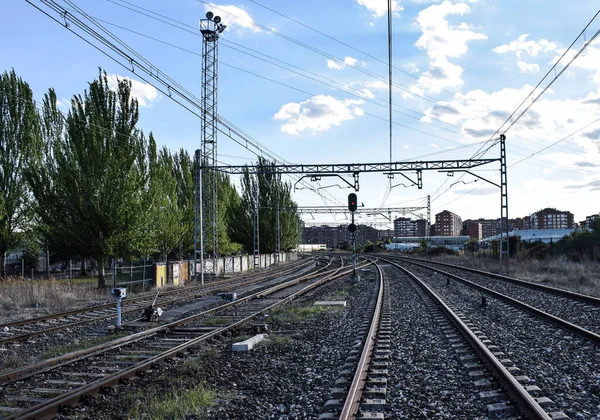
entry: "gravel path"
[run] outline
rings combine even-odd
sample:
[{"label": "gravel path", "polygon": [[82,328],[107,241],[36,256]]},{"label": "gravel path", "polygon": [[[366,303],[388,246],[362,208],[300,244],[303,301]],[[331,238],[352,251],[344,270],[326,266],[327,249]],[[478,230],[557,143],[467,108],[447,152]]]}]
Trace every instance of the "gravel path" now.
[{"label": "gravel path", "polygon": [[492,298],[488,298],[488,305],[485,309],[480,306],[481,294],[461,284],[452,281],[447,286],[445,277],[439,274],[433,274],[428,270],[411,266],[410,270],[414,272],[427,283],[444,299],[466,315],[520,368],[521,374],[529,376],[542,390],[545,396],[554,401],[556,410],[565,412],[572,419],[600,419],[600,352],[588,343],[530,315],[522,312]]},{"label": "gravel path", "polygon": [[394,351],[389,369],[390,373],[388,380],[388,400],[386,418],[402,419],[435,418],[470,419],[486,419],[486,405],[479,399],[477,390],[456,353],[435,320],[433,314],[408,278],[390,265],[385,265],[385,273],[390,282],[392,317],[392,347]]},{"label": "gravel path", "polygon": [[514,298],[530,305],[596,333],[600,333],[600,307],[589,304],[565,297],[560,297],[555,294],[513,284],[474,273],[467,272],[457,269],[432,265],[432,267],[457,275],[498,292]]}]

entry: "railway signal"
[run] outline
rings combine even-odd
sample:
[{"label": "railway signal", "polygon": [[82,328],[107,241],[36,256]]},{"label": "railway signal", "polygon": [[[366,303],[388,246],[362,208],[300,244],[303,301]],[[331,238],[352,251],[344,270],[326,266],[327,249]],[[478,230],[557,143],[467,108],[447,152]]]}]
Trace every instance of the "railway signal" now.
[{"label": "railway signal", "polygon": [[350,212],[355,212],[357,209],[357,195],[354,193],[350,193],[348,196],[348,208]]},{"label": "railway signal", "polygon": [[355,282],[359,281],[359,277],[356,271],[356,233],[357,228],[354,222],[354,215],[357,209],[357,195],[354,193],[350,193],[348,196],[348,209],[351,213],[352,218],[351,222],[348,227],[350,234],[353,246],[353,253],[352,257],[353,267],[353,278]]}]

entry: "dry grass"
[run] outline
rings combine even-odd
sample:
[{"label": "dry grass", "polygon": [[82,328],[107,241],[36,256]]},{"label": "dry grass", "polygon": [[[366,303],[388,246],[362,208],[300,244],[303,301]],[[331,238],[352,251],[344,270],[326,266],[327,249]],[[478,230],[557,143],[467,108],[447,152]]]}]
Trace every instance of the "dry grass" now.
[{"label": "dry grass", "polygon": [[99,300],[106,300],[108,292],[90,288],[82,285],[74,284],[64,280],[35,280],[7,279],[0,282],[0,308],[6,321],[16,318],[20,319],[65,311],[88,305]]},{"label": "dry grass", "polygon": [[[566,289],[589,295],[600,296],[600,263],[587,261],[579,262],[568,261],[564,256],[543,260],[518,258],[510,259],[510,275],[516,278]],[[491,272],[498,273],[499,269],[499,259],[468,254],[456,256],[445,255],[434,258],[438,261],[460,265]]]}]

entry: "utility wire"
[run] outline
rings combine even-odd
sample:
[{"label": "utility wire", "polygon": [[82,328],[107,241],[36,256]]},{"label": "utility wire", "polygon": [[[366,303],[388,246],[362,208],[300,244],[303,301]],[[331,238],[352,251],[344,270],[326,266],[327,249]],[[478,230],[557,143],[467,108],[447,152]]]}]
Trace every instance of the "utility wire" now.
[{"label": "utility wire", "polygon": [[[53,1],[47,0],[41,0],[44,4],[59,15],[64,20],[64,24],[46,11],[34,4],[29,0],[25,0],[32,6],[62,26],[124,68],[132,71],[142,80],[155,88],[164,95],[167,96],[194,115],[200,118],[200,114],[191,108],[197,108],[201,113],[202,107],[198,102],[186,95],[186,88],[181,88],[178,83],[169,78],[162,77],[163,73],[158,70],[155,66],[147,67],[141,62],[132,57],[103,36]],[[218,116],[218,120],[222,127],[216,127],[219,132],[253,153],[258,157],[265,155],[277,162],[282,160],[275,157],[261,148],[257,143],[247,137],[242,136],[241,131],[232,124],[228,124],[224,118]],[[71,29],[71,24],[76,26],[117,54],[124,58],[131,68],[120,61],[80,34]],[[146,73],[164,86],[160,87],[135,71],[136,67]],[[319,191],[315,190],[323,200],[328,200]],[[329,194],[336,203],[342,202]],[[233,137],[232,133],[242,138],[240,139]],[[181,99],[174,98],[173,94],[178,95]],[[306,185],[307,181],[300,181]],[[173,82],[173,86],[167,82]]]},{"label": "utility wire", "polygon": [[[233,42],[228,40],[221,40],[222,45],[276,66],[300,75],[309,79],[314,80],[329,87],[349,93],[344,89],[339,88],[294,71],[273,63],[237,48],[232,47],[226,44],[232,44],[269,58],[313,75],[323,79],[336,83],[338,82],[301,68],[273,57]],[[120,0],[121,2],[129,4],[144,11],[145,12],[117,3],[112,0],[106,0],[112,3],[118,5],[136,13],[138,13],[181,30],[185,31],[197,36],[201,36],[196,30],[186,29],[187,28],[192,28],[194,27],[144,8],[140,6],[135,5],[124,0]],[[104,21],[104,22],[118,27],[124,30],[132,32],[142,36],[188,52],[194,54],[199,54],[178,46],[132,30],[127,28]],[[457,144],[463,144],[420,130],[418,130],[402,125],[401,126],[421,133],[430,136]],[[431,124],[433,126],[460,136],[461,133],[450,130],[435,124]],[[460,128],[460,127],[454,124],[448,123],[438,118],[430,117],[453,127]],[[426,116],[423,114],[406,107],[400,106],[402,108],[422,116]],[[419,119],[396,110],[394,111],[411,118],[418,120]],[[368,102],[373,102],[368,99],[366,99],[360,95],[354,95]],[[262,76],[257,76],[264,79],[273,81],[275,83],[281,83]],[[527,151],[532,152],[532,150],[523,147],[519,147]],[[296,90],[295,88],[285,84],[285,86]],[[386,120],[380,117],[375,117],[384,121]],[[359,93],[361,92],[356,89],[352,89]],[[153,14],[160,17],[160,18],[150,15]],[[242,71],[249,72],[243,69],[240,69]],[[368,114],[367,115],[372,116],[372,114]]]},{"label": "utility wire", "polygon": [[[488,142],[491,142],[510,121],[510,124],[506,130],[504,130],[504,134],[510,130],[533,105],[552,85],[566,70],[594,40],[600,32],[600,30],[596,32],[590,40],[584,43],[584,45],[564,67],[548,84],[514,120],[512,119],[526,102],[530,98],[532,98],[536,91],[551,73],[556,69],[558,65],[581,37],[585,34],[587,29],[600,13],[600,9],[596,13],[560,57],[531,91],[521,102],[511,114],[490,137]],[[479,150],[474,156],[475,157],[483,156],[487,151],[497,143],[495,140],[494,143],[480,154]],[[480,148],[483,149],[485,145]]]}]

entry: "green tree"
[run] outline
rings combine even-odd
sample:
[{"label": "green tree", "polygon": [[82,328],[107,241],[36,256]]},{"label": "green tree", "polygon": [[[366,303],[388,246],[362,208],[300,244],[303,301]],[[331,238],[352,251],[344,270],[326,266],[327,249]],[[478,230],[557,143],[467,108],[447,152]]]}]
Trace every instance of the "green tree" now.
[{"label": "green tree", "polygon": [[251,175],[249,170],[245,170],[241,180],[242,186],[242,195],[238,211],[233,212],[229,230],[232,239],[242,244],[249,253],[253,251],[253,221],[254,191],[258,178],[259,204],[259,229],[260,249],[261,253],[271,253],[275,251],[276,245],[276,234],[275,230],[276,216],[276,206],[278,201],[280,212],[280,248],[282,252],[296,247],[299,236],[297,205],[291,198],[291,184],[282,180],[281,174],[275,173],[274,163],[260,157],[257,165],[259,176]]},{"label": "green tree", "polygon": [[148,253],[160,258],[166,258],[174,249],[178,248],[182,231],[180,222],[181,218],[178,197],[174,158],[165,146],[157,153],[156,142],[151,132],[148,147],[150,181],[148,197],[148,208],[150,212],[148,221],[150,225],[149,231],[151,248]]},{"label": "green tree", "polygon": [[17,245],[21,239],[22,235],[31,228],[32,217],[31,200],[24,172],[30,161],[35,159],[41,152],[42,145],[41,141],[39,120],[36,110],[32,92],[28,84],[18,77],[13,70],[9,73],[5,71],[0,77],[0,231],[0,277],[5,277],[4,262],[8,249]]},{"label": "green tree", "polygon": [[179,258],[192,255],[194,248],[194,215],[195,167],[191,157],[184,149],[181,149],[173,158],[173,174],[176,184],[177,206],[179,210],[179,240],[178,244]]},{"label": "green tree", "polygon": [[56,95],[52,89],[44,96],[43,131],[46,146],[42,160],[27,173],[37,202],[37,213],[46,227],[47,241],[55,251],[64,254],[94,259],[99,270],[98,287],[105,287],[103,268],[108,259],[118,257],[129,258],[146,254],[153,246],[148,226],[157,206],[152,202],[155,198],[150,192],[150,162],[147,142],[136,127],[139,117],[137,100],[131,97],[131,82],[120,79],[116,93],[109,88],[106,73],[101,71],[99,77],[91,83],[83,95],[74,95],[66,122],[56,108]]}]

